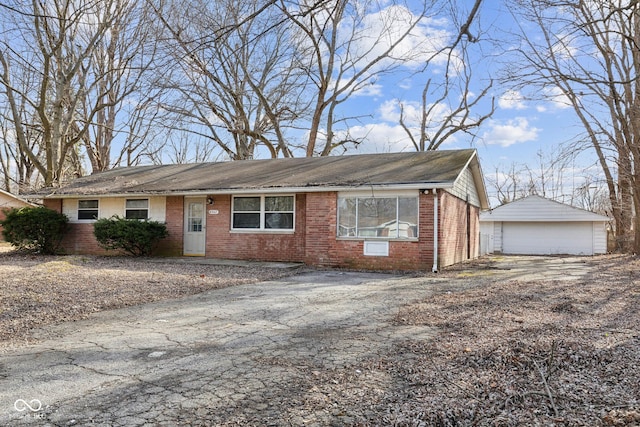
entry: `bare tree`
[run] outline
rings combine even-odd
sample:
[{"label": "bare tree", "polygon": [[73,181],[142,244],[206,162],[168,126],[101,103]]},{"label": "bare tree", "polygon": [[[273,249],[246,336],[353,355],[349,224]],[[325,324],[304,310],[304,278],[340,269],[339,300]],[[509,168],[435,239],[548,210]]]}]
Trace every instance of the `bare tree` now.
[{"label": "bare tree", "polygon": [[[20,149],[15,137],[15,133],[11,124],[13,113],[10,109],[6,102],[0,105],[0,173],[2,176],[2,187],[7,191],[13,192],[17,194],[32,187],[32,180],[34,179],[35,167],[33,163]],[[33,127],[25,126],[25,131],[28,137],[26,138],[30,145],[30,149],[39,154],[39,134]],[[23,103],[17,107],[17,114],[22,118],[23,122],[27,123],[31,121],[32,117],[28,115]],[[29,86],[29,79],[25,79],[22,84]]]},{"label": "bare tree", "polygon": [[[453,38],[436,51],[433,56],[440,55],[446,56],[446,65],[440,80],[435,81],[429,76],[423,88],[418,117],[412,117],[406,111],[406,103],[400,101],[400,124],[417,151],[436,150],[452,136],[459,133],[466,133],[475,138],[475,132],[485,120],[491,117],[495,110],[494,98],[491,99],[491,104],[487,111],[481,114],[475,112],[494,84],[491,78],[477,93],[471,88],[479,83],[473,79],[470,51],[480,40],[480,35],[471,33],[471,26],[476,19],[482,0],[475,0],[471,11],[465,14],[464,22],[457,25],[459,32],[453,34]],[[420,74],[428,75],[431,70],[430,64],[428,60]],[[454,9],[452,13],[453,18],[458,11]]]},{"label": "bare tree", "polygon": [[327,155],[337,148],[361,142],[350,138],[348,131],[345,138],[336,138],[336,127],[362,117],[352,112],[340,112],[339,107],[353,95],[365,89],[380,76],[402,66],[416,55],[423,55],[423,47],[419,46],[408,52],[399,51],[399,47],[404,40],[408,39],[435,3],[419,4],[419,10],[413,11],[407,6],[397,3],[381,3],[371,0],[356,3],[348,0],[331,0],[319,4],[302,2],[295,6],[282,2],[282,10],[298,29],[295,43],[298,47],[299,67],[308,78],[308,92],[311,99],[311,107],[308,115],[309,125],[308,137],[304,145],[306,156]]},{"label": "bare tree", "polygon": [[285,126],[297,118],[298,110],[304,109],[301,96],[300,76],[294,73],[292,65],[294,49],[288,38],[286,26],[280,25],[282,17],[277,8],[270,8],[255,0],[213,2],[194,0],[156,4],[156,13],[166,35],[167,68],[162,86],[175,96],[161,107],[179,117],[184,130],[191,132],[196,139],[205,138],[222,149],[226,156],[234,160],[252,158],[258,146],[265,147],[272,157],[292,155],[285,139]]},{"label": "bare tree", "polygon": [[512,162],[507,171],[503,170],[499,167],[496,167],[492,175],[487,175],[486,177],[488,192],[495,200],[500,205],[505,204],[524,196],[522,182],[522,166]]},{"label": "bare tree", "polygon": [[601,175],[595,174],[590,168],[575,170],[575,163],[578,152],[569,147],[559,146],[549,152],[537,151],[535,163],[520,163],[512,162],[506,169],[501,166],[496,167],[493,174],[487,176],[487,183],[490,195],[494,199],[501,205],[529,195],[537,195],[588,210],[595,210],[604,214],[604,209],[610,212],[608,205],[602,203],[600,196],[604,190],[601,184]]},{"label": "bare tree", "polygon": [[[102,84],[100,78],[92,80],[89,73],[97,47],[103,43],[111,27],[122,15],[128,2],[117,0],[77,2],[70,0],[33,1],[28,8],[23,4],[16,4],[9,14],[4,14],[2,38],[0,42],[0,86],[5,90],[5,100],[10,110],[9,118],[19,150],[36,168],[47,186],[59,184],[67,174],[76,176],[82,173],[77,145],[83,139],[95,117],[106,107],[107,103],[101,102],[88,110],[83,123],[77,123],[78,112],[85,103],[87,94]],[[29,86],[21,84],[28,76],[33,79]]]},{"label": "bare tree", "polygon": [[[145,2],[133,1],[122,3],[121,9],[102,38],[96,42],[85,72],[89,80],[96,83],[89,85],[84,97],[80,101],[77,115],[75,132],[82,135],[81,139],[93,173],[110,169],[114,163],[119,164],[126,152],[128,158],[145,146],[145,138],[149,131],[144,125],[150,126],[152,122],[140,116],[139,111],[149,112],[147,100],[151,93],[143,86],[143,78],[152,66],[156,49],[155,34],[151,34],[152,28],[149,21],[154,18],[149,12]],[[112,155],[113,144],[117,138],[124,139],[117,148],[120,152]],[[131,133],[134,128],[137,133]]]},{"label": "bare tree", "polygon": [[[521,43],[516,52],[522,61],[510,67],[509,79],[520,82],[519,88],[534,88],[532,96],[544,94],[547,98],[570,105],[586,132],[586,137],[591,149],[596,155],[605,178],[615,225],[618,249],[640,253],[640,215],[635,215],[635,225],[631,228],[633,205],[636,212],[640,212],[640,146],[640,83],[637,78],[640,67],[640,5],[636,2],[601,0],[591,1],[577,0],[560,2],[554,1],[521,0],[513,2],[518,8],[518,20],[523,23],[520,38]],[[525,22],[535,24],[536,35],[532,34]],[[631,239],[627,238],[633,227],[635,234]]]}]

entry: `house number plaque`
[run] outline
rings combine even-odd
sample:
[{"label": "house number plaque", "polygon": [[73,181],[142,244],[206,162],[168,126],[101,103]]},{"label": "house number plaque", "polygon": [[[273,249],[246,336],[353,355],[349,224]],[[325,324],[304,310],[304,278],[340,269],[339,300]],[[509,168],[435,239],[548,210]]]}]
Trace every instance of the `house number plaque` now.
[{"label": "house number plaque", "polygon": [[208,214],[212,215],[216,215],[219,214],[219,210],[208,210]]}]

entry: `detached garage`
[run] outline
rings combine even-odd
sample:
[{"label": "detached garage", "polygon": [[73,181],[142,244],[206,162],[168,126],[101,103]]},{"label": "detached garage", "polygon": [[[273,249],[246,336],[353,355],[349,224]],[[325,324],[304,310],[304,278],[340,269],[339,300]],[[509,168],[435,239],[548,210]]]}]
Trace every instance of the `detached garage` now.
[{"label": "detached garage", "polygon": [[591,255],[607,253],[607,236],[606,225],[610,218],[535,195],[509,203],[492,210],[480,213],[481,248],[484,253],[494,253],[540,255],[568,254],[579,255]]}]

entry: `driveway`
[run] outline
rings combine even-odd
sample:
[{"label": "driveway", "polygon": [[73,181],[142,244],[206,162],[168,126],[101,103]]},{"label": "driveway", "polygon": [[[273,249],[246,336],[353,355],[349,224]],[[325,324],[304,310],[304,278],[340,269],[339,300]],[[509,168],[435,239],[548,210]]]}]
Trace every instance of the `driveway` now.
[{"label": "driveway", "polygon": [[[302,400],[327,398],[314,393],[313,377],[329,370],[344,378],[361,374],[357,362],[372,356],[385,354],[398,340],[427,340],[434,333],[429,327],[399,326],[391,321],[401,306],[439,292],[452,292],[492,281],[542,277],[566,280],[587,274],[591,267],[582,258],[503,257],[487,265],[466,266],[442,275],[411,276],[331,271],[308,272],[281,280],[221,289],[182,299],[99,313],[84,321],[64,324],[45,329],[39,344],[0,354],[0,425],[121,425],[128,426],[161,425],[337,425],[344,423],[338,401],[327,401],[322,412],[309,413],[294,404]],[[368,392],[372,392],[383,383],[376,383]]]}]

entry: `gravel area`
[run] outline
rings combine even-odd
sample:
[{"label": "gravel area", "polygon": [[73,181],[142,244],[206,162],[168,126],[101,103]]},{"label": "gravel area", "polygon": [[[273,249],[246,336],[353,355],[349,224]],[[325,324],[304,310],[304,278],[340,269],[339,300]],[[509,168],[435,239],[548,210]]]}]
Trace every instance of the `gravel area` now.
[{"label": "gravel area", "polygon": [[[314,393],[282,395],[280,404],[298,410],[301,421],[311,414],[338,408],[329,418],[342,420],[342,425],[369,426],[640,426],[640,259],[629,256],[606,256],[584,259],[595,267],[592,274],[573,280],[500,280],[489,274],[474,275],[469,268],[491,273],[492,261],[482,260],[444,270],[436,278],[463,281],[469,286],[434,286],[434,294],[401,308],[392,320],[397,326],[434,328],[431,339],[405,339],[391,345],[389,350],[361,359],[355,364],[337,369],[318,366],[310,368],[301,387]],[[128,258],[27,256],[9,253],[0,255],[0,349],[31,341],[31,329],[47,324],[84,318],[93,312],[197,293],[209,289],[266,280],[292,274],[292,270],[163,263]],[[427,286],[435,276],[428,274],[423,277]],[[238,425],[231,419],[225,425]]]}]

